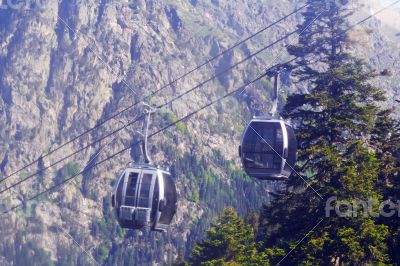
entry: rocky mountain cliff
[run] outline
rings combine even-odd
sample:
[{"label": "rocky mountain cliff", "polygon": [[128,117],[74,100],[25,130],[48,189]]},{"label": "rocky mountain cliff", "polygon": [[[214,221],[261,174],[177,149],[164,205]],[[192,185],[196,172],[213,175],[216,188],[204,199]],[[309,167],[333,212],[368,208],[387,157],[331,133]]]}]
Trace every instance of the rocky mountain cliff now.
[{"label": "rocky mountain cliff", "polygon": [[[59,0],[19,6],[5,6],[0,11],[0,173],[5,177],[81,133],[100,123],[115,113],[157,90],[252,33],[284,16],[304,4],[299,1],[239,1],[199,0],[75,1]],[[242,216],[269,202],[268,190],[274,190],[276,184],[256,182],[244,176],[237,158],[237,147],[246,119],[268,109],[272,92],[269,81],[263,80],[253,85],[242,95],[230,98],[201,112],[185,122],[151,139],[151,152],[156,163],[170,168],[174,174],[179,196],[178,212],[169,232],[165,234],[125,231],[118,227],[110,209],[109,196],[112,185],[118,175],[130,161],[139,159],[138,146],[86,172],[61,190],[32,202],[3,217],[0,233],[4,240],[0,245],[2,265],[23,265],[22,258],[60,265],[82,265],[90,262],[76,242],[100,263],[114,264],[131,263],[143,265],[169,263],[188,255],[191,242],[201,237],[211,218],[225,207],[235,207]],[[189,94],[169,104],[155,115],[151,130],[155,131],[252,79],[265,68],[288,59],[282,42]],[[3,210],[22,203],[35,194],[71,176],[93,159],[100,161],[137,141],[143,122],[138,122],[54,166],[12,190],[1,195]],[[400,57],[396,25],[387,22],[385,17],[378,17],[353,30],[349,36],[355,53],[364,57],[374,69],[391,71],[393,76],[375,81],[382,86],[388,91],[388,107],[395,107],[395,98],[400,98],[398,61]],[[156,106],[164,103],[295,29],[302,16],[298,14],[291,17],[151,97],[147,102]],[[100,138],[140,116],[144,106],[138,105],[86,135],[15,175],[0,184],[4,188]],[[355,21],[368,15],[371,9],[378,9],[379,3],[370,2],[359,8],[353,19]],[[286,93],[300,88],[286,80],[284,89]],[[389,14],[400,17],[400,13],[394,8]]]}]

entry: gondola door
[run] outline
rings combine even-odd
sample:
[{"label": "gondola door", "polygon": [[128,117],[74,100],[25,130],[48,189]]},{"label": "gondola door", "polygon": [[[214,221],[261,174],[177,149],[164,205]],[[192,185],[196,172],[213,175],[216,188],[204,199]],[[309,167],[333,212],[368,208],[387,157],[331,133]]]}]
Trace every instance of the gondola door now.
[{"label": "gondola door", "polygon": [[122,192],[123,192],[122,203],[120,209],[119,216],[124,220],[129,221],[133,221],[134,219],[135,212],[136,206],[136,201],[138,186],[138,181],[141,174],[141,171],[134,171],[130,169],[125,172],[125,174]]},{"label": "gondola door", "polygon": [[141,171],[126,171],[123,190],[125,192],[123,205],[136,207],[136,199],[137,195],[138,185],[139,176],[141,175]]},{"label": "gondola door", "polygon": [[149,170],[143,170],[141,178],[139,179],[140,181],[138,185],[139,188],[137,196],[136,213],[135,220],[140,223],[143,223],[143,225],[150,225],[151,221],[151,212],[153,197],[154,189],[156,180],[156,176],[157,172]]}]

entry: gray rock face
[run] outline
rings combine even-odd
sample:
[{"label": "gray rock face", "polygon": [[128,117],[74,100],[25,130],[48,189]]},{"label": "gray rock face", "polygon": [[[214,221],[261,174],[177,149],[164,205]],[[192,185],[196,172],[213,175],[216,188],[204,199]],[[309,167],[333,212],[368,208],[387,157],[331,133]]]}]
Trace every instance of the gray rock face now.
[{"label": "gray rock face", "polygon": [[[41,1],[41,7],[13,8],[9,6],[0,10],[0,172],[4,177],[111,116],[115,112],[130,105],[162,87],[201,63],[253,32],[285,15],[301,4],[296,1],[238,1],[169,1],[60,0],[56,1]],[[1,235],[12,243],[17,232],[23,231],[27,240],[34,240],[41,248],[50,253],[52,260],[58,260],[73,244],[54,228],[54,223],[73,233],[85,248],[97,250],[104,246],[111,249],[111,240],[104,235],[93,233],[94,225],[104,221],[104,206],[113,181],[135,153],[134,149],[124,153],[77,178],[77,182],[68,184],[62,191],[35,203],[35,215],[27,215],[25,211],[12,213],[3,223],[16,230],[2,230]],[[265,190],[254,182],[243,188],[235,187],[235,183],[211,156],[217,151],[222,152],[224,160],[236,161],[236,169],[240,168],[236,154],[244,119],[267,108],[272,91],[259,89],[269,87],[268,82],[262,81],[252,86],[244,97],[233,97],[207,109],[186,122],[187,131],[175,127],[151,139],[153,158],[157,164],[173,166],[180,157],[171,157],[171,146],[177,154],[191,153],[195,157],[210,161],[208,170],[220,179],[220,194],[227,193],[224,189],[244,192],[233,195],[227,205],[240,206],[241,213],[245,215],[247,192],[261,199],[252,206],[255,210],[263,203]],[[201,237],[200,221],[204,223],[220,209],[212,198],[202,198],[199,203],[190,199],[196,190],[190,177],[181,173],[176,178],[179,194],[179,212],[168,236],[152,236],[144,238],[154,242],[163,239],[165,245],[150,246],[142,241],[136,243],[138,250],[159,254],[146,260],[135,260],[141,264],[170,262],[179,255],[187,255],[190,245],[185,243]],[[287,60],[287,56],[280,43],[193,92],[168,105],[154,118],[153,131],[169,123],[168,117],[182,117],[253,78],[270,64]],[[232,52],[207,65],[148,99],[149,104],[160,105],[187,90],[296,28],[301,16],[297,14],[253,39]],[[388,107],[395,106],[394,98],[399,98],[398,37],[378,18],[367,25],[374,33],[355,37],[354,51],[368,60],[373,68],[393,70],[393,76],[376,82],[387,90],[389,98]],[[137,123],[119,132],[115,136],[90,147],[16,188],[13,193],[5,194],[3,202],[8,206],[21,203],[21,198],[27,198],[53,184],[60,169],[69,164],[77,163],[81,168],[105,145],[97,160],[102,160],[138,140],[141,123]],[[43,163],[46,167],[141,115],[144,107],[139,105],[45,158]],[[37,162],[0,185],[7,186],[37,170]],[[7,260],[12,260],[5,243],[0,243],[0,249]],[[276,62],[270,62],[279,55]]]}]

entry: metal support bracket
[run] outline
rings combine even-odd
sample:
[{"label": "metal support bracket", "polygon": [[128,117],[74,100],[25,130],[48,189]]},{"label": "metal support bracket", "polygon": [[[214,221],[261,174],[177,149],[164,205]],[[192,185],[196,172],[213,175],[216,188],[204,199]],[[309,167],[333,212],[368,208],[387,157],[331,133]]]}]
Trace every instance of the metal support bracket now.
[{"label": "metal support bracket", "polygon": [[146,103],[143,103],[144,106],[148,108],[146,110],[145,108],[144,114],[146,115],[145,120],[143,131],[144,131],[144,139],[142,143],[142,149],[144,158],[144,162],[147,164],[152,164],[152,161],[149,154],[148,149],[148,144],[149,128],[151,119],[151,115],[157,111],[158,109],[155,108]]},{"label": "metal support bracket", "polygon": [[276,117],[277,109],[278,109],[279,97],[279,92],[280,86],[279,77],[280,73],[286,69],[285,67],[280,64],[279,64],[275,66],[265,75],[270,78],[273,77],[274,79],[274,87],[273,102],[272,107],[269,113],[271,117]]}]

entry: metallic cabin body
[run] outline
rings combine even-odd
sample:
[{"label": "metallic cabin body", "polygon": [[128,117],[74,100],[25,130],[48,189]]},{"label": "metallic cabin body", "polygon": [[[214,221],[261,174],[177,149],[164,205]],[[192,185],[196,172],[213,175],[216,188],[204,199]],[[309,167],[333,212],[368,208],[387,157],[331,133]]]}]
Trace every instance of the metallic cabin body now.
[{"label": "metallic cabin body", "polygon": [[248,125],[242,137],[239,149],[239,154],[244,169],[247,174],[252,177],[264,180],[284,180],[288,179],[292,172],[297,159],[297,142],[293,128],[282,120],[276,119],[270,119],[255,117]]},{"label": "metallic cabin body", "polygon": [[112,205],[115,209],[119,223],[123,228],[138,229],[145,227],[149,227],[155,231],[166,231],[176,212],[177,204],[177,197],[175,185],[169,172],[160,169],[149,165],[144,164],[142,165],[134,165],[126,168],[119,177],[112,190]]}]

